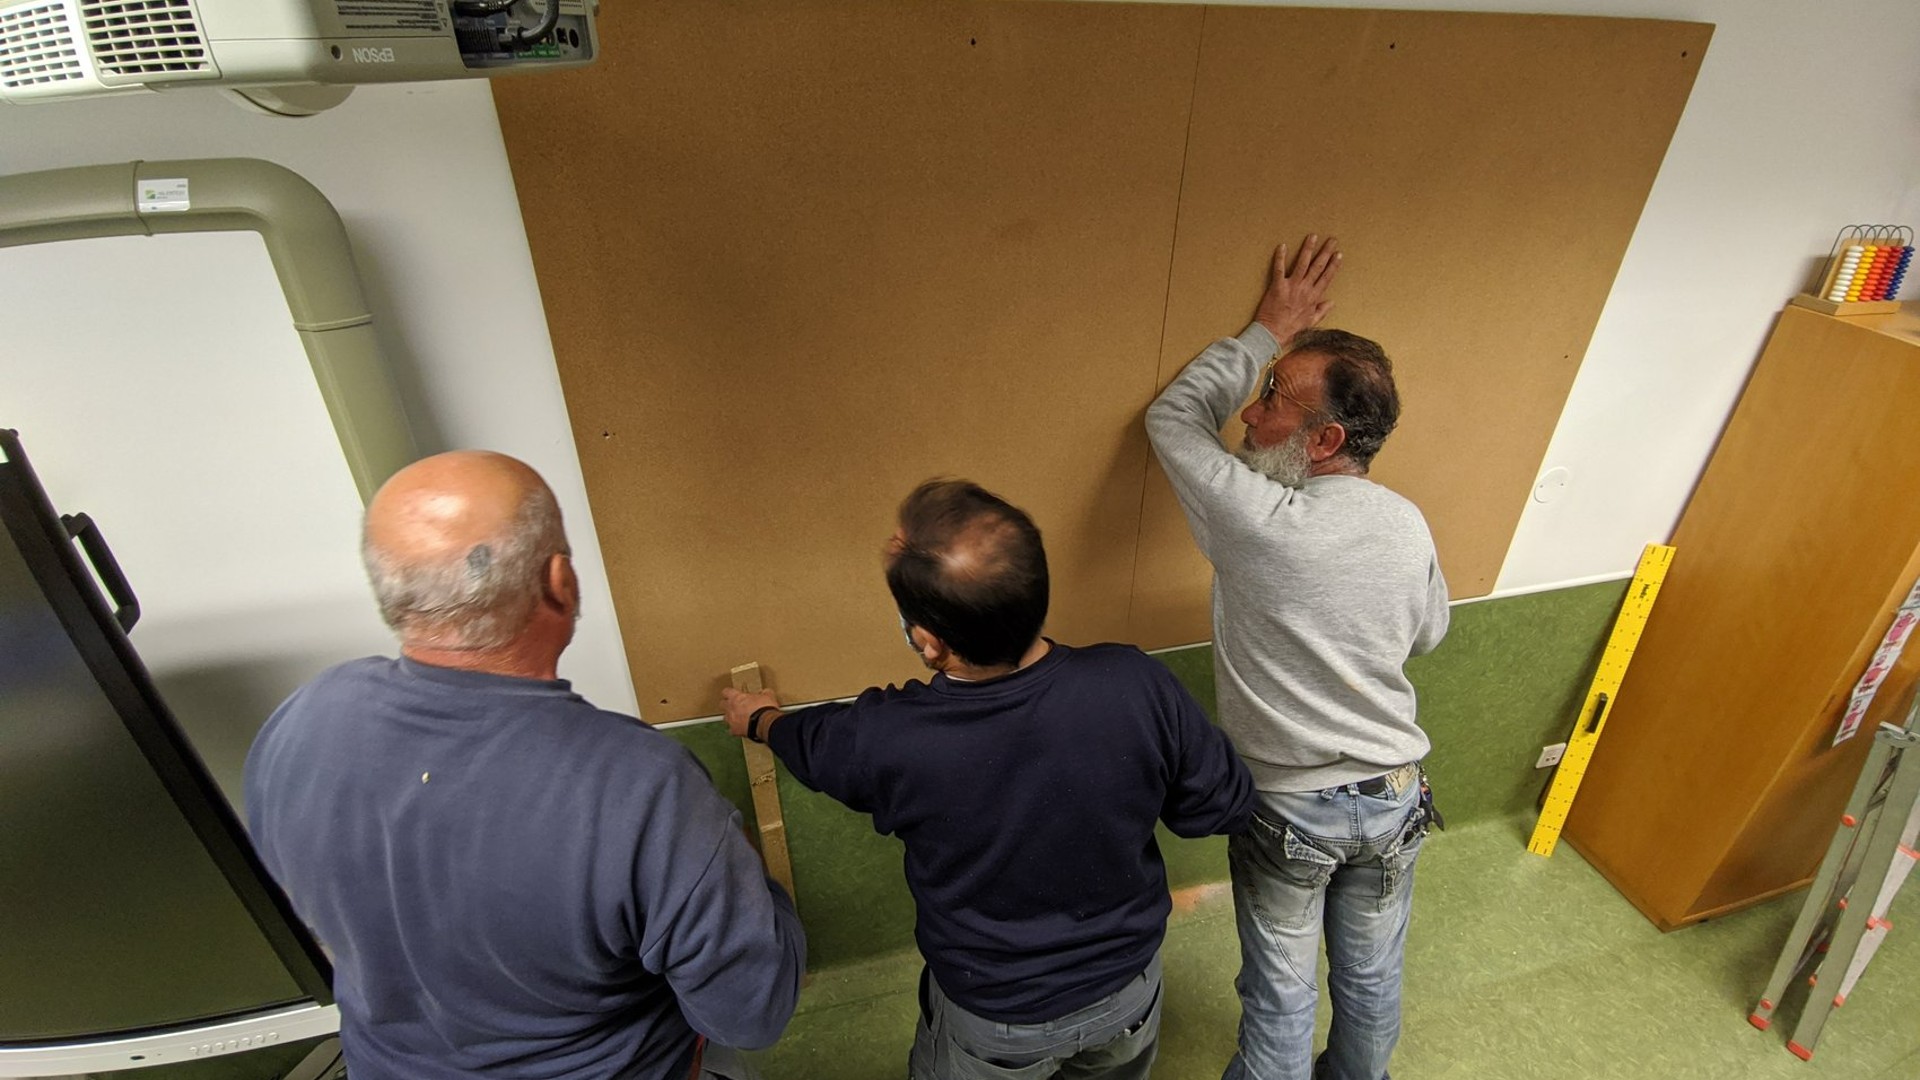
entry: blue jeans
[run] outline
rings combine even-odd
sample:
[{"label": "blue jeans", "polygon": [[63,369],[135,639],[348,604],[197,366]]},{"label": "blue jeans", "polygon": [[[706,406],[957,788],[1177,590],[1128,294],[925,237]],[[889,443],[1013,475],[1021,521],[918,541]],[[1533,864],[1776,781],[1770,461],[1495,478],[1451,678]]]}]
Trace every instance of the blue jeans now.
[{"label": "blue jeans", "polygon": [[[1243,966],[1235,984],[1243,1006],[1237,1052],[1222,1077],[1232,1080],[1388,1080],[1388,1063],[1399,1035],[1402,962],[1411,909],[1413,869],[1426,828],[1417,770],[1411,783],[1399,792],[1363,795],[1352,785],[1304,793],[1261,793],[1251,830],[1229,840],[1229,858]],[[1334,1011],[1328,1046],[1317,1063],[1312,1053],[1318,995],[1316,958],[1324,924],[1329,965],[1328,986]]]},{"label": "blue jeans", "polygon": [[1145,1080],[1154,1060],[1161,1009],[1161,964],[1157,952],[1145,970],[1114,994],[1063,1017],[1043,1023],[1013,1024],[993,1021],[971,1014],[947,998],[929,973],[922,976],[922,1014],[909,1062],[910,1080]]}]

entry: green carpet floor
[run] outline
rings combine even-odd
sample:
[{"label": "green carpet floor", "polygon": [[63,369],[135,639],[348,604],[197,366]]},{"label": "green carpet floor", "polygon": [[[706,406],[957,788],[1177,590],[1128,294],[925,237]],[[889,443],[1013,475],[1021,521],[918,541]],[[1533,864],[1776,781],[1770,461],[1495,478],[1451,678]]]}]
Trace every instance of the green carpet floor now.
[{"label": "green carpet floor", "polygon": [[[1889,915],[1895,929],[1844,1008],[1834,1012],[1809,1064],[1784,1048],[1805,992],[1789,996],[1766,1033],[1746,1021],[1803,901],[1800,894],[1662,936],[1565,844],[1547,861],[1524,851],[1528,821],[1484,823],[1432,836],[1421,857],[1407,961],[1403,1036],[1392,1070],[1402,1080],[1920,1080],[1920,877],[1906,888]],[[915,1021],[919,958],[910,951],[816,972],[783,1041],[757,1058],[768,1080],[900,1080]],[[1239,1009],[1231,985],[1239,960],[1229,892],[1223,885],[1182,891],[1163,954],[1167,995],[1156,1077],[1162,1080],[1215,1080],[1231,1053]],[[305,1053],[304,1045],[116,1075],[167,1080],[249,1080],[281,1076]]]},{"label": "green carpet floor", "polygon": [[[1895,929],[1846,1006],[1833,1014],[1809,1063],[1784,1049],[1801,998],[1790,995],[1770,1032],[1757,1031],[1746,1019],[1799,910],[1803,893],[1663,936],[1566,845],[1544,861],[1525,852],[1525,823],[1490,823],[1433,836],[1422,853],[1407,961],[1403,1037],[1393,1065],[1395,1080],[1769,1080],[1917,1080],[1920,1076],[1920,883],[1905,890],[1890,915]],[[914,1025],[918,958],[909,952],[815,974],[783,1042],[758,1058],[768,1080],[899,1080]],[[1229,892],[1218,885],[1187,892],[1172,922],[1165,951],[1166,1005],[1156,1076],[1169,1080],[1217,1078],[1232,1049],[1239,1008],[1230,986],[1239,962]]]}]

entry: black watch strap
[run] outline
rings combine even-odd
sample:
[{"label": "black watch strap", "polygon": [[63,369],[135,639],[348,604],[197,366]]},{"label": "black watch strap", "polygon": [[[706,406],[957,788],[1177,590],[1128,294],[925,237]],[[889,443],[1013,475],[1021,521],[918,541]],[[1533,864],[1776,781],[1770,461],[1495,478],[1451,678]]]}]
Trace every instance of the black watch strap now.
[{"label": "black watch strap", "polygon": [[746,729],[746,736],[748,740],[757,743],[764,743],[765,739],[760,736],[760,725],[763,718],[770,713],[777,713],[781,712],[780,706],[764,706],[755,710],[750,716]]}]

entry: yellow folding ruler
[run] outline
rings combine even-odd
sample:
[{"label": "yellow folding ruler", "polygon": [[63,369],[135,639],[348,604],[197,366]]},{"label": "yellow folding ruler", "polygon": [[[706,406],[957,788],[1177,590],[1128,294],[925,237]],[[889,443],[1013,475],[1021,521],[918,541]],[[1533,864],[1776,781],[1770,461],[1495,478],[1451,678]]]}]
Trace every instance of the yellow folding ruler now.
[{"label": "yellow folding ruler", "polygon": [[1675,551],[1670,545],[1648,544],[1644,550],[1586,697],[1574,730],[1568,740],[1527,850],[1542,857],[1552,855],[1576,794],[1651,611]]}]

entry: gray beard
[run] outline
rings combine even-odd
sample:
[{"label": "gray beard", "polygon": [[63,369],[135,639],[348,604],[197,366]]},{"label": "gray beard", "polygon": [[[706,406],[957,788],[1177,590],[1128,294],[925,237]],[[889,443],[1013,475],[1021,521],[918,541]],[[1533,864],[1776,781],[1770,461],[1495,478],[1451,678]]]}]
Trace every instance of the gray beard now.
[{"label": "gray beard", "polygon": [[1288,487],[1299,487],[1309,475],[1311,467],[1308,445],[1309,432],[1304,428],[1296,431],[1279,445],[1256,449],[1245,441],[1234,455],[1249,467],[1276,482]]}]

